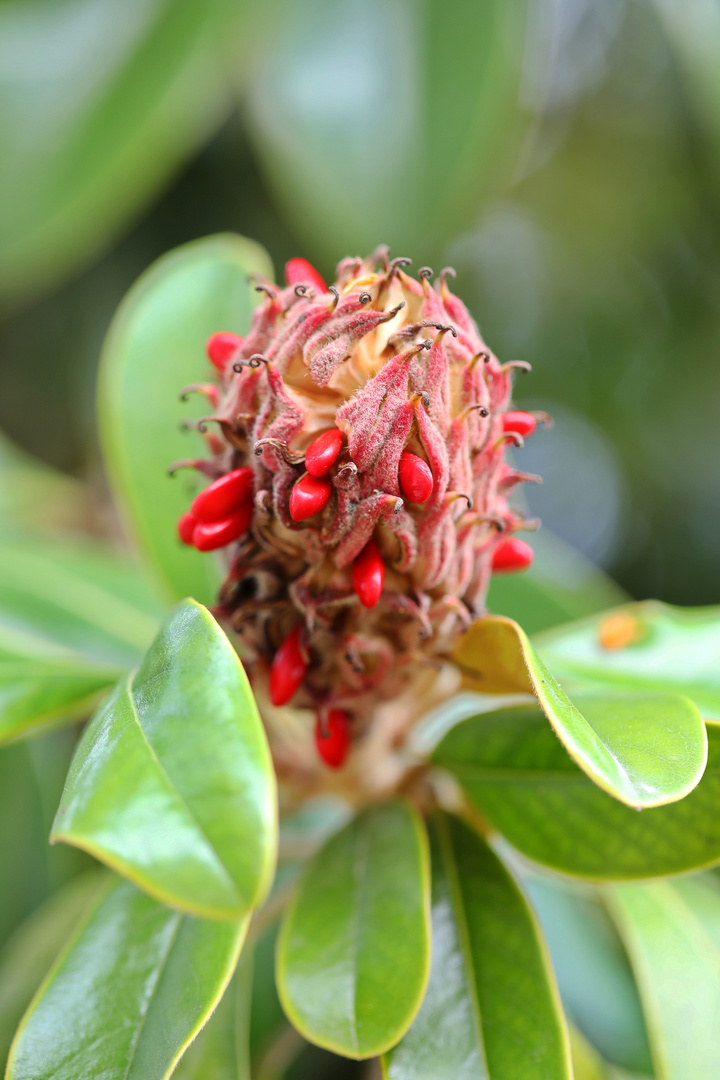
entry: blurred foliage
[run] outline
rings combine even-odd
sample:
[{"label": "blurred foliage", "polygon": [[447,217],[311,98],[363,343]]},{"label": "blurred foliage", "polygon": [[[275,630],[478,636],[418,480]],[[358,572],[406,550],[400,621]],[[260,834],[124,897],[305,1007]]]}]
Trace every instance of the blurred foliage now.
[{"label": "blurred foliage", "polygon": [[[212,233],[234,231],[262,242],[279,268],[291,254],[308,255],[326,273],[341,256],[389,242],[394,254],[457,268],[457,291],[474,311],[491,346],[504,358],[530,360],[535,373],[517,384],[518,402],[554,413],[556,426],[539,432],[517,456],[518,466],[544,475],[545,484],[528,492],[529,508],[580,555],[537,536],[538,562],[530,577],[496,582],[491,607],[520,619],[530,633],[622,601],[624,593],[684,604],[720,603],[720,475],[715,465],[720,449],[720,319],[720,7],[716,0],[610,0],[385,0],[258,4],[251,0],[6,0],[0,11],[0,426],[12,439],[0,441],[0,515],[33,530],[67,527],[118,535],[99,462],[93,403],[100,344],[121,297],[147,266],[170,248]],[[0,901],[0,939],[86,863],[83,855],[46,846],[47,835],[75,738],[72,729],[0,749],[0,863],[11,871]],[[598,953],[609,948],[599,977],[627,982],[625,1027],[600,1012],[589,1022],[580,963],[551,942],[575,1024],[609,1060],[626,1067],[647,1068],[644,1032],[634,1022],[638,1007],[625,956],[595,908],[577,904],[575,922],[597,924]],[[294,1077],[335,1075],[332,1056],[294,1043],[284,1049]],[[566,931],[567,898],[554,899],[554,917]],[[601,1069],[577,1042],[588,1077]],[[597,562],[621,583],[618,590],[587,559]],[[57,915],[50,907],[37,916],[48,929]]]},{"label": "blurred foliage", "polygon": [[714,0],[684,6],[677,0],[520,0],[447,5],[431,0],[254,5],[233,0],[155,0],[148,4],[115,0],[15,0],[0,11],[0,139],[4,198],[0,216],[0,287],[7,303],[0,324],[0,424],[20,445],[60,468],[97,476],[91,400],[100,342],[119,298],[150,261],[172,246],[212,232],[234,230],[263,242],[277,265],[300,250],[327,271],[344,253],[386,241],[417,261],[453,261],[458,285],[496,352],[532,361],[535,374],[516,388],[520,403],[546,406],[558,416],[555,428],[538,434],[518,456],[521,466],[545,473],[545,487],[530,492],[530,505],[552,530],[608,569],[633,594],[689,604],[720,600],[718,431],[720,242],[718,223],[720,16]]}]

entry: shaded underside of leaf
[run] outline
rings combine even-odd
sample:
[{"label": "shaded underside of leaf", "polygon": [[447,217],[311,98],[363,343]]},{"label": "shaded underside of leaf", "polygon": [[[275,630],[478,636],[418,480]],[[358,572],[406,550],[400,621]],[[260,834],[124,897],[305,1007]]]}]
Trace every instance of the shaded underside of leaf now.
[{"label": "shaded underside of leaf", "polygon": [[682,882],[617,887],[607,891],[607,900],[628,949],[642,998],[658,1080],[703,1080],[720,1074],[720,903],[720,891],[714,881],[690,879]]},{"label": "shaded underside of leaf", "polygon": [[597,890],[532,874],[524,882],[545,934],[566,1015],[607,1061],[633,1071],[649,1073],[652,1069],[649,1045],[639,996],[628,957],[615,927]]}]

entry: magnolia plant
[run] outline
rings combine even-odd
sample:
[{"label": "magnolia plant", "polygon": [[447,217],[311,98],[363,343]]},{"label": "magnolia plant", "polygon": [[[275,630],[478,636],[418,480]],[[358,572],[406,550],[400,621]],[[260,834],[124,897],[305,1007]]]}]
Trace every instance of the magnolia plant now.
[{"label": "magnolia plant", "polygon": [[[644,602],[596,612],[529,639],[492,585],[497,577],[530,568],[533,550],[517,533],[538,526],[525,515],[519,485],[539,480],[516,466],[523,440],[550,418],[512,406],[513,376],[528,364],[499,362],[449,283],[453,271],[418,270],[380,248],[367,258],[344,258],[330,286],[304,259],[291,259],[278,286],[262,251],[240,238],[218,237],[182,248],[153,267],[126,299],[107,337],[100,388],[101,431],[110,480],[153,578],[105,553],[54,551],[58,575],[37,590],[43,554],[32,537],[5,541],[5,564],[19,567],[0,589],[3,619],[17,631],[2,642],[0,733],[8,741],[95,712],[77,742],[50,838],[82,850],[106,867],[74,879],[21,929],[0,961],[0,1022],[19,1021],[8,1057],[8,1080],[162,1080],[238,1080],[350,1074],[341,1059],[369,1061],[366,1074],[400,1080],[584,1080],[629,1076],[707,1080],[720,1070],[720,891],[713,875],[677,877],[719,863],[720,616]],[[569,616],[579,608],[530,569],[523,597]],[[204,416],[189,417],[186,401],[194,390],[208,400]]]}]

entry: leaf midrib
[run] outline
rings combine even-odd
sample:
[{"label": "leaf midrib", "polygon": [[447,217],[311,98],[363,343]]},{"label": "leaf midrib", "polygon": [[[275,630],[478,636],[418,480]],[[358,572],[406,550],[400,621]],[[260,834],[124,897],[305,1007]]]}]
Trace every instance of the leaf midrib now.
[{"label": "leaf midrib", "polygon": [[128,1080],[133,1061],[135,1057],[140,1040],[146,1024],[152,1002],[163,974],[167,966],[171,952],[177,940],[184,918],[180,913],[174,913],[173,916],[175,924],[173,928],[164,953],[161,957],[151,986],[144,1002],[135,1036],[130,1046],[127,1066],[123,1076],[123,1080]]},{"label": "leaf midrib", "polygon": [[451,902],[458,930],[458,935],[463,953],[469,997],[472,1005],[473,1020],[478,1047],[488,1080],[490,1076],[486,1055],[482,1027],[482,1019],[477,990],[477,976],[472,955],[469,929],[462,890],[460,884],[460,878],[447,819],[438,819],[437,825],[444,866],[446,871]]}]

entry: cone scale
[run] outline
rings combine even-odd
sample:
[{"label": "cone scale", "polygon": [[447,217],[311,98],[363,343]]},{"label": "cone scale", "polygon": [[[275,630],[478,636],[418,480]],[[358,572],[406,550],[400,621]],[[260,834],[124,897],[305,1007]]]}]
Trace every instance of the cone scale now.
[{"label": "cone scale", "polygon": [[[444,271],[434,284],[429,269],[413,278],[404,268],[409,260],[390,261],[385,248],[366,259],[343,259],[330,286],[301,258],[288,263],[285,287],[259,281],[263,296],[245,340],[222,332],[207,344],[220,392],[211,445],[213,482],[192,504],[200,528],[220,536],[228,573],[216,609],[228,629],[238,633],[243,660],[270,729],[272,708],[285,705],[333,720],[314,730],[318,752],[334,768],[345,762],[354,741],[368,739],[376,711],[434,680],[464,628],[484,611],[490,573],[526,568],[533,551],[512,535],[526,523],[507,498],[525,476],[505,461],[510,431],[531,434],[535,417],[510,408],[513,365],[503,366],[488,348],[463,303],[450,292]],[[187,543],[189,518],[180,530]]]}]

